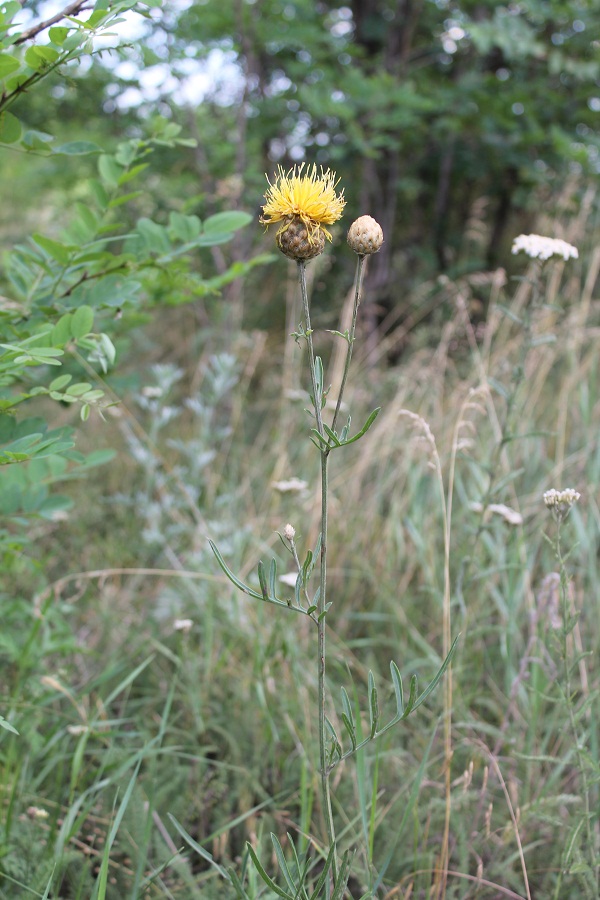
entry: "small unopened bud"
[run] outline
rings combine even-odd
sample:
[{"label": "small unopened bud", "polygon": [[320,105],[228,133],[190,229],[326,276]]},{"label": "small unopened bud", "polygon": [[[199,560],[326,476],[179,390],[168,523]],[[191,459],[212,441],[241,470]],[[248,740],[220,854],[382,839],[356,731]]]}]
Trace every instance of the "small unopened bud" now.
[{"label": "small unopened bud", "polygon": [[370,216],[364,215],[355,220],[348,231],[347,241],[352,250],[360,255],[368,255],[378,252],[382,245],[384,239],[382,229],[378,222]]},{"label": "small unopened bud", "polygon": [[295,536],[296,532],[293,526],[289,523],[285,525],[283,532],[284,537],[291,543]]}]

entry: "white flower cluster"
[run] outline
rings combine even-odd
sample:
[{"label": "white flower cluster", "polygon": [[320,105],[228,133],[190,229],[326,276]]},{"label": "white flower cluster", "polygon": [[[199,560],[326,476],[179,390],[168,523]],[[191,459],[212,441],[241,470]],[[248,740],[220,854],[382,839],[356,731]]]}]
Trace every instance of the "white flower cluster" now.
[{"label": "white flower cluster", "polygon": [[291,479],[272,482],[271,486],[277,491],[282,494],[289,493],[301,493],[308,488],[308,483],[294,476]]},{"label": "white flower cluster", "polygon": [[522,234],[515,238],[512,247],[512,253],[516,254],[521,251],[525,252],[529,257],[539,259],[543,261],[547,260],[553,256],[560,256],[565,260],[572,258],[579,258],[578,249],[572,245],[561,239],[556,239],[534,234]]},{"label": "white flower cluster", "polygon": [[580,498],[580,493],[570,488],[560,491],[553,489],[545,492],[543,496],[544,503],[556,519],[561,520],[566,517],[571,508]]}]

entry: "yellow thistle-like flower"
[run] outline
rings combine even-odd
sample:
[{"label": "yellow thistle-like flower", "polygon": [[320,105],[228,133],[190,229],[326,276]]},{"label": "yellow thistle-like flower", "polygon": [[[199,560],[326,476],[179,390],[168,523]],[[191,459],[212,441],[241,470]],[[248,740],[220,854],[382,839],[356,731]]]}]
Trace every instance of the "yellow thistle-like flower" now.
[{"label": "yellow thistle-like flower", "polygon": [[336,193],[337,183],[335,173],[328,169],[318,172],[315,164],[303,175],[304,163],[286,173],[280,166],[273,182],[268,179],[269,187],[265,195],[265,202],[260,222],[267,225],[283,222],[276,235],[277,246],[284,254],[293,259],[309,259],[323,252],[325,236],[331,242],[331,235],[324,225],[333,224],[341,217],[345,204],[342,192]]}]

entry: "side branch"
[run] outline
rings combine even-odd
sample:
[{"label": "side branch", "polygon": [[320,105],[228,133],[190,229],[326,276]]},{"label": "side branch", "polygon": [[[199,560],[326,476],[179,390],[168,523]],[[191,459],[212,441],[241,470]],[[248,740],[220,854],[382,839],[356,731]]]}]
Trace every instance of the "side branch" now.
[{"label": "side branch", "polygon": [[74,15],[86,8],[91,8],[91,4],[89,4],[89,0],[76,0],[61,11],[50,18],[35,25],[20,34],[18,38],[14,41],[15,46],[24,43],[30,40],[38,34],[60,21],[65,17]]}]

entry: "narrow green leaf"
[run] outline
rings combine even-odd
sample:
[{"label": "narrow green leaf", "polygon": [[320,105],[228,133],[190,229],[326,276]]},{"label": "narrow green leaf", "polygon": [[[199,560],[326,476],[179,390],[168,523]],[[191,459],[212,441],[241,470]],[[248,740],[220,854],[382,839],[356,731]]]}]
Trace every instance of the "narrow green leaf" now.
[{"label": "narrow green leaf", "polygon": [[321,892],[327,879],[330,868],[331,868],[336,850],[335,844],[333,844],[330,849],[322,871],[314,891],[311,895],[310,900],[320,900]]},{"label": "narrow green leaf", "polygon": [[148,168],[149,164],[147,163],[141,163],[127,170],[119,177],[118,181],[118,185],[121,186],[127,183],[134,178],[139,174]]},{"label": "narrow green leaf", "polygon": [[370,415],[364,425],[362,429],[355,435],[344,442],[343,446],[346,446],[355,442],[359,440],[370,428],[374,422],[382,408],[376,408]]},{"label": "narrow green leaf", "polygon": [[347,423],[343,427],[341,431],[340,438],[340,443],[344,444],[347,440],[350,429],[351,423],[351,416],[348,416]]},{"label": "narrow green leaf", "polygon": [[62,356],[64,353],[62,349],[51,347],[35,347],[28,350],[23,350],[24,353],[29,353],[33,357],[43,359]]},{"label": "narrow green leaf", "polygon": [[306,585],[312,571],[313,554],[311,550],[309,549],[302,567],[302,582]]},{"label": "narrow green leaf", "polygon": [[276,583],[277,567],[276,560],[272,557],[269,570],[269,597],[276,597]]},{"label": "narrow green leaf", "polygon": [[278,862],[281,871],[290,890],[296,894],[298,889],[290,873],[284,853],[280,843],[276,835],[271,832],[270,835]]},{"label": "narrow green leaf", "polygon": [[370,721],[370,735],[371,739],[375,736],[379,718],[379,713],[377,692],[372,671],[369,671],[368,682],[368,697]]},{"label": "narrow green leaf", "polygon": [[353,724],[345,713],[341,714],[342,721],[345,727],[349,737],[352,746],[352,750],[355,750],[357,745],[356,733]]},{"label": "narrow green leaf", "polygon": [[313,441],[320,451],[322,449],[327,449],[331,446],[329,442],[316,428],[312,428],[311,432],[320,443],[320,447],[314,439]]},{"label": "narrow green leaf", "polygon": [[332,602],[327,602],[323,611],[319,614],[318,621],[322,621],[325,617],[328,611],[332,605]]},{"label": "narrow green leaf", "polygon": [[418,683],[416,674],[413,674],[410,679],[409,694],[408,700],[406,704],[402,718],[405,719],[413,710],[416,698],[417,692],[417,685]]},{"label": "narrow green leaf", "polygon": [[323,429],[330,439],[330,440],[334,447],[338,447],[341,446],[340,440],[339,440],[337,435],[330,427],[323,423]]},{"label": "narrow green leaf", "polygon": [[292,835],[288,832],[287,833],[288,843],[293,857],[295,868],[299,883],[297,890],[297,897],[300,897],[300,891],[304,899],[308,900],[306,891],[304,887],[306,876],[310,863],[310,859],[306,856],[304,863],[301,864],[294,842]]},{"label": "narrow green leaf", "polygon": [[443,676],[450,663],[455,652],[460,635],[457,635],[445,660],[434,678],[414,703],[413,710],[416,710],[424,701],[435,688]]},{"label": "narrow green leaf", "polygon": [[323,363],[321,357],[317,356],[315,359],[314,368],[315,381],[316,385],[317,398],[312,398],[316,402],[321,402],[323,397],[324,375]]},{"label": "narrow green leaf", "polygon": [[101,147],[93,142],[80,140],[68,142],[53,149],[53,153],[56,154],[70,156],[82,156],[101,152]]},{"label": "narrow green leaf", "polygon": [[327,716],[325,716],[325,722],[333,745],[330,754],[330,760],[333,764],[335,754],[339,760],[342,756],[343,752],[337,733],[333,725]]},{"label": "narrow green leaf", "polygon": [[245,890],[235,870],[232,867],[227,869],[227,872],[230,878],[231,883],[235,891],[237,896],[237,900],[250,900],[249,896]]},{"label": "narrow green leaf", "polygon": [[0,727],[16,735],[20,735],[16,728],[9,723],[4,717],[0,716]]},{"label": "narrow green leaf", "polygon": [[108,204],[108,208],[114,208],[124,204],[131,200],[135,199],[143,194],[143,192],[138,190],[138,191],[131,192],[112,199]]},{"label": "narrow green leaf", "polygon": [[396,698],[397,712],[398,717],[401,718],[404,712],[403,687],[401,674],[396,663],[392,660],[390,663],[390,669]]},{"label": "narrow green leaf", "polygon": [[294,896],[281,889],[267,874],[260,862],[254,850],[248,842],[247,847],[253,863],[263,881],[277,896],[285,898],[285,900],[295,900]]},{"label": "narrow green leaf", "polygon": [[263,600],[269,600],[269,592],[268,592],[266,576],[264,565],[262,561],[259,561],[257,566],[259,582],[261,587],[262,595]]},{"label": "narrow green leaf", "polygon": [[301,590],[303,585],[302,582],[302,578],[301,574],[298,574],[294,587],[294,594],[295,604],[297,607],[301,606]]},{"label": "narrow green leaf", "polygon": [[263,599],[263,596],[238,579],[228,567],[215,544],[209,539],[209,543],[219,565],[229,580],[239,589],[245,593],[257,599]]},{"label": "narrow green leaf", "polygon": [[343,900],[350,874],[351,854],[350,850],[346,850],[343,856],[331,900]]},{"label": "narrow green leaf", "polygon": [[342,685],[341,690],[342,700],[342,704],[343,710],[353,727],[354,727],[354,720],[353,711],[349,699],[348,695],[344,687]]}]

